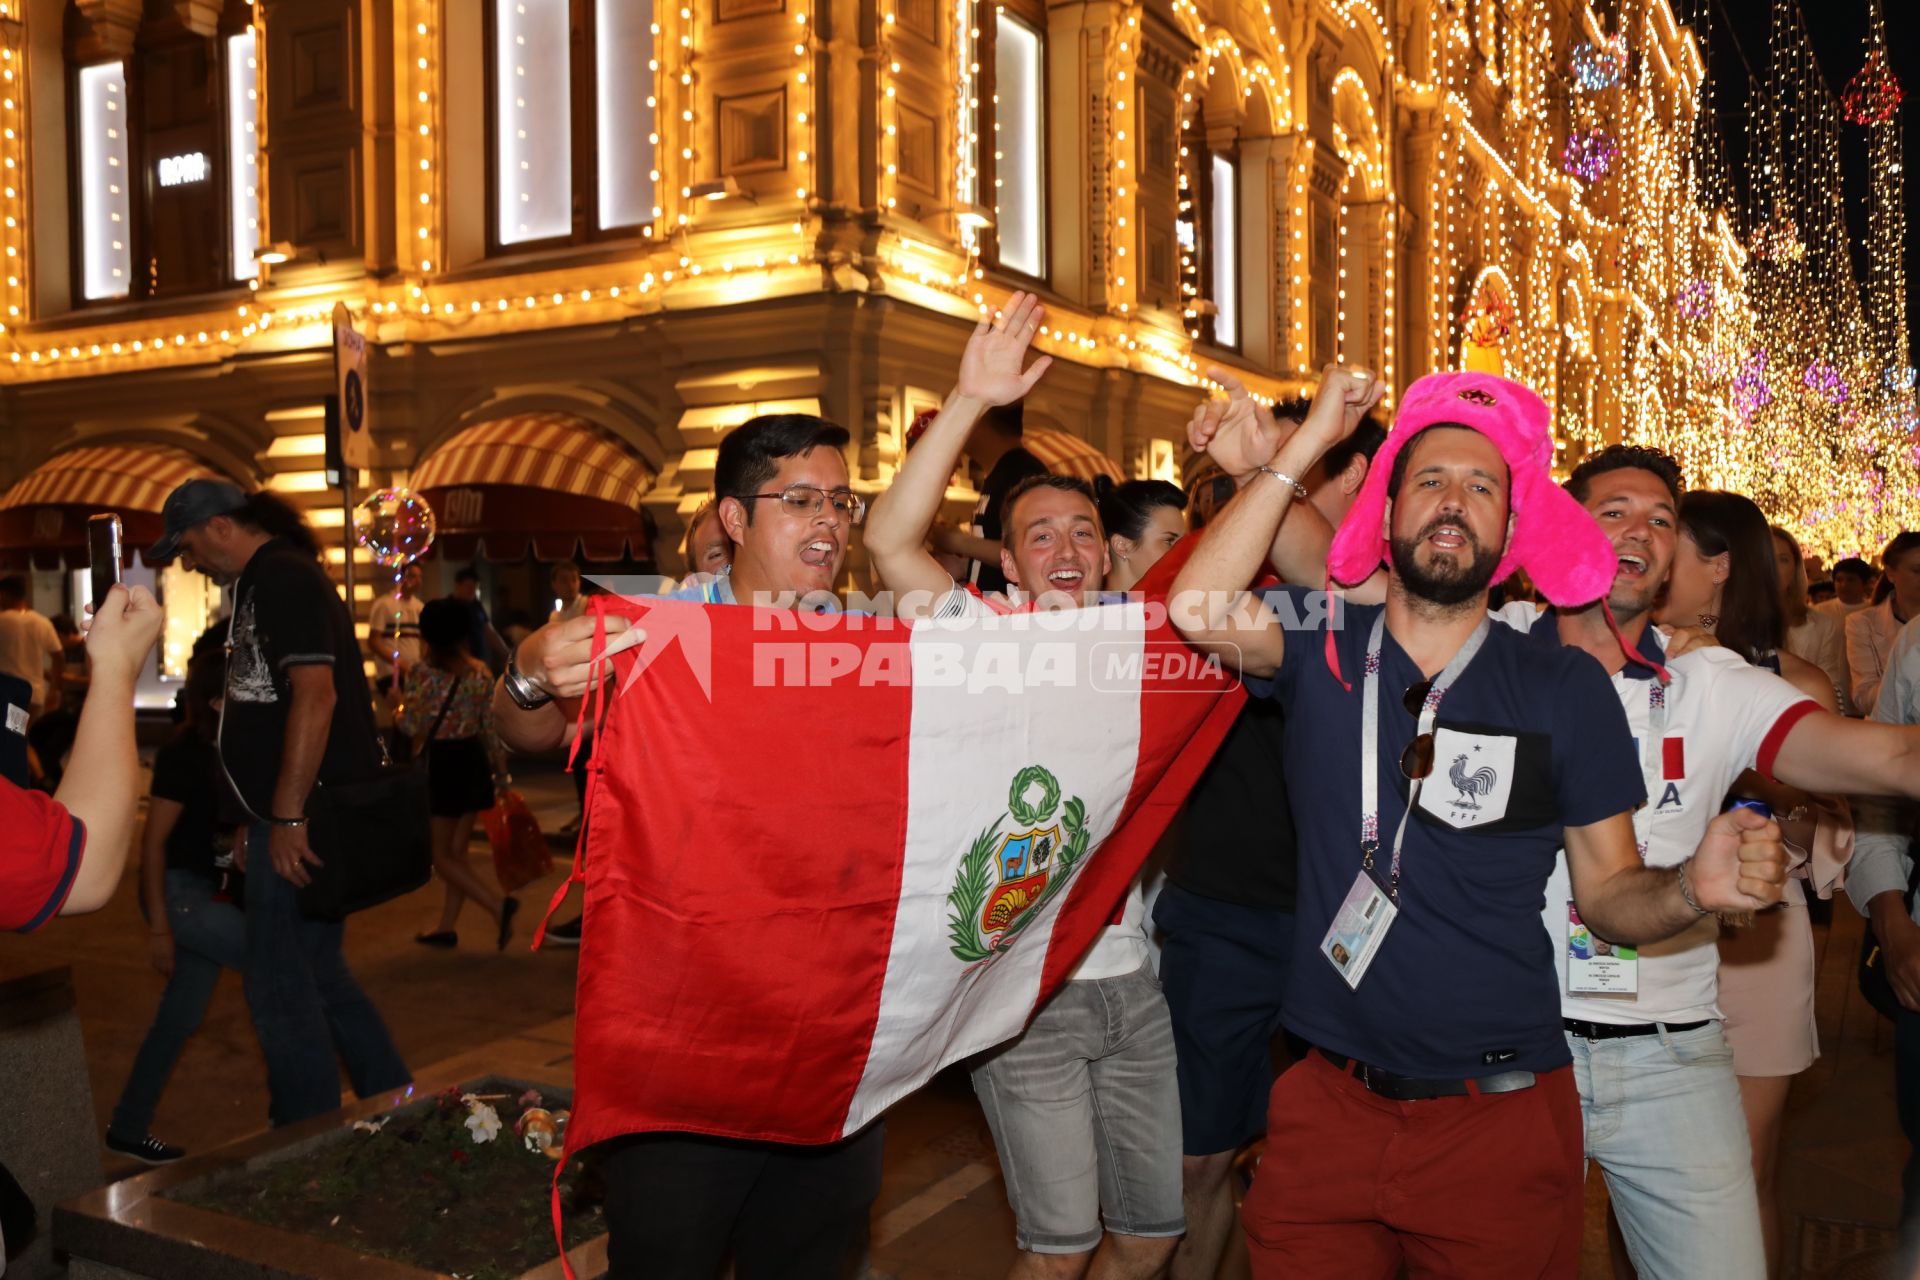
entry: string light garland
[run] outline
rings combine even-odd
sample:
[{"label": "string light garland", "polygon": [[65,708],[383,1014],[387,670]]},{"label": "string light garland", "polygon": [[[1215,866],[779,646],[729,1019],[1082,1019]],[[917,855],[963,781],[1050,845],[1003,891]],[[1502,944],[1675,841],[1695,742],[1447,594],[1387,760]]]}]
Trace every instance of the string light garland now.
[{"label": "string light garland", "polygon": [[1869,127],[1887,122],[1895,117],[1905,96],[1902,86],[1888,64],[1884,48],[1874,48],[1869,51],[1865,62],[1847,87],[1842,99],[1843,114],[1849,122]]}]

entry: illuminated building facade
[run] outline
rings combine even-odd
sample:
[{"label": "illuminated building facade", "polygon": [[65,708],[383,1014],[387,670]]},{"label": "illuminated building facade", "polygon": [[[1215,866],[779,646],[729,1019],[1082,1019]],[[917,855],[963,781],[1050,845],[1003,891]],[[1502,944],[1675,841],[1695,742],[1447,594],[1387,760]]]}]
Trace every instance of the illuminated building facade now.
[{"label": "illuminated building facade", "polygon": [[[1567,450],[1634,433],[1670,443],[1704,481],[1739,485],[1755,462],[1725,431],[1745,336],[1744,244],[1707,198],[1692,160],[1702,53],[1662,0],[1438,0],[129,0],[0,0],[0,413],[0,480],[21,481],[74,449],[167,450],[212,473],[295,496],[336,541],[343,519],[321,473],[322,398],[332,389],[329,314],[342,301],[374,344],[369,401],[381,462],[360,485],[413,484],[436,500],[451,556],[519,557],[582,554],[675,567],[683,518],[702,501],[719,436],[754,412],[817,411],[850,427],[855,485],[870,493],[888,483],[912,415],[944,395],[977,312],[1021,287],[1042,293],[1054,370],[1027,403],[1028,423],[1088,439],[1130,475],[1175,476],[1204,368],[1229,366],[1265,397],[1298,392],[1333,358],[1382,370],[1396,389],[1438,367],[1500,367],[1550,399]],[[43,560],[69,534],[39,518]]]}]

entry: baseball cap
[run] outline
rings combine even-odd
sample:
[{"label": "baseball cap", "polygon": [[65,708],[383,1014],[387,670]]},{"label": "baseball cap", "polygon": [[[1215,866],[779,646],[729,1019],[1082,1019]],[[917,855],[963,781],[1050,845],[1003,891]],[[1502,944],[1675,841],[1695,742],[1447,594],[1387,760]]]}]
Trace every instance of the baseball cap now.
[{"label": "baseball cap", "polygon": [[144,553],[144,560],[149,563],[171,560],[179,556],[181,535],[195,526],[217,516],[231,514],[245,507],[249,498],[246,492],[230,482],[208,478],[197,478],[180,484],[167,497],[162,509],[163,536]]}]

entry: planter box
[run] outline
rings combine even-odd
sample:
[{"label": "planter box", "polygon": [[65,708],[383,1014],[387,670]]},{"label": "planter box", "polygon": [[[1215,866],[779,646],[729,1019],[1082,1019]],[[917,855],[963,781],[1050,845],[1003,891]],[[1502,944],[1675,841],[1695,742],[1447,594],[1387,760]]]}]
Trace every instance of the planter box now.
[{"label": "planter box", "polygon": [[[571,1092],[495,1075],[442,1083],[436,1088],[417,1086],[412,1100],[396,1108],[390,1095],[359,1102],[329,1115],[267,1132],[95,1190],[60,1205],[54,1215],[55,1247],[67,1255],[71,1280],[122,1280],[129,1277],[169,1280],[432,1280],[445,1274],[366,1254],[348,1247],[181,1202],[181,1198],[253,1176],[280,1163],[338,1143],[364,1138],[350,1130],[351,1123],[395,1112],[396,1118],[431,1111],[441,1090],[456,1083],[462,1092],[519,1094],[531,1087],[551,1099],[568,1100]],[[575,1247],[569,1256],[579,1280],[595,1280],[607,1271],[605,1235]],[[565,1280],[558,1256],[520,1275],[519,1280]],[[498,1141],[515,1141],[509,1128]]]}]

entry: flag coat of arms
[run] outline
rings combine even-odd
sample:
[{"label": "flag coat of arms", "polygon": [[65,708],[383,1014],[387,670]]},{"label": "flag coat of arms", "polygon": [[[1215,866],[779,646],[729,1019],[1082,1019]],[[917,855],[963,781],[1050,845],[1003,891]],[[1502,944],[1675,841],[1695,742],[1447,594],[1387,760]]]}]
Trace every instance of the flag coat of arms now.
[{"label": "flag coat of arms", "polygon": [[1148,604],[924,623],[601,596],[595,608],[634,619],[647,641],[613,657],[593,758],[587,834],[575,873],[585,884],[569,1153],[626,1132],[677,1131],[804,1144],[824,1144],[858,1131],[946,1065],[1014,1038],[1090,947],[1226,731],[1243,696],[1216,663],[1186,647]]}]

